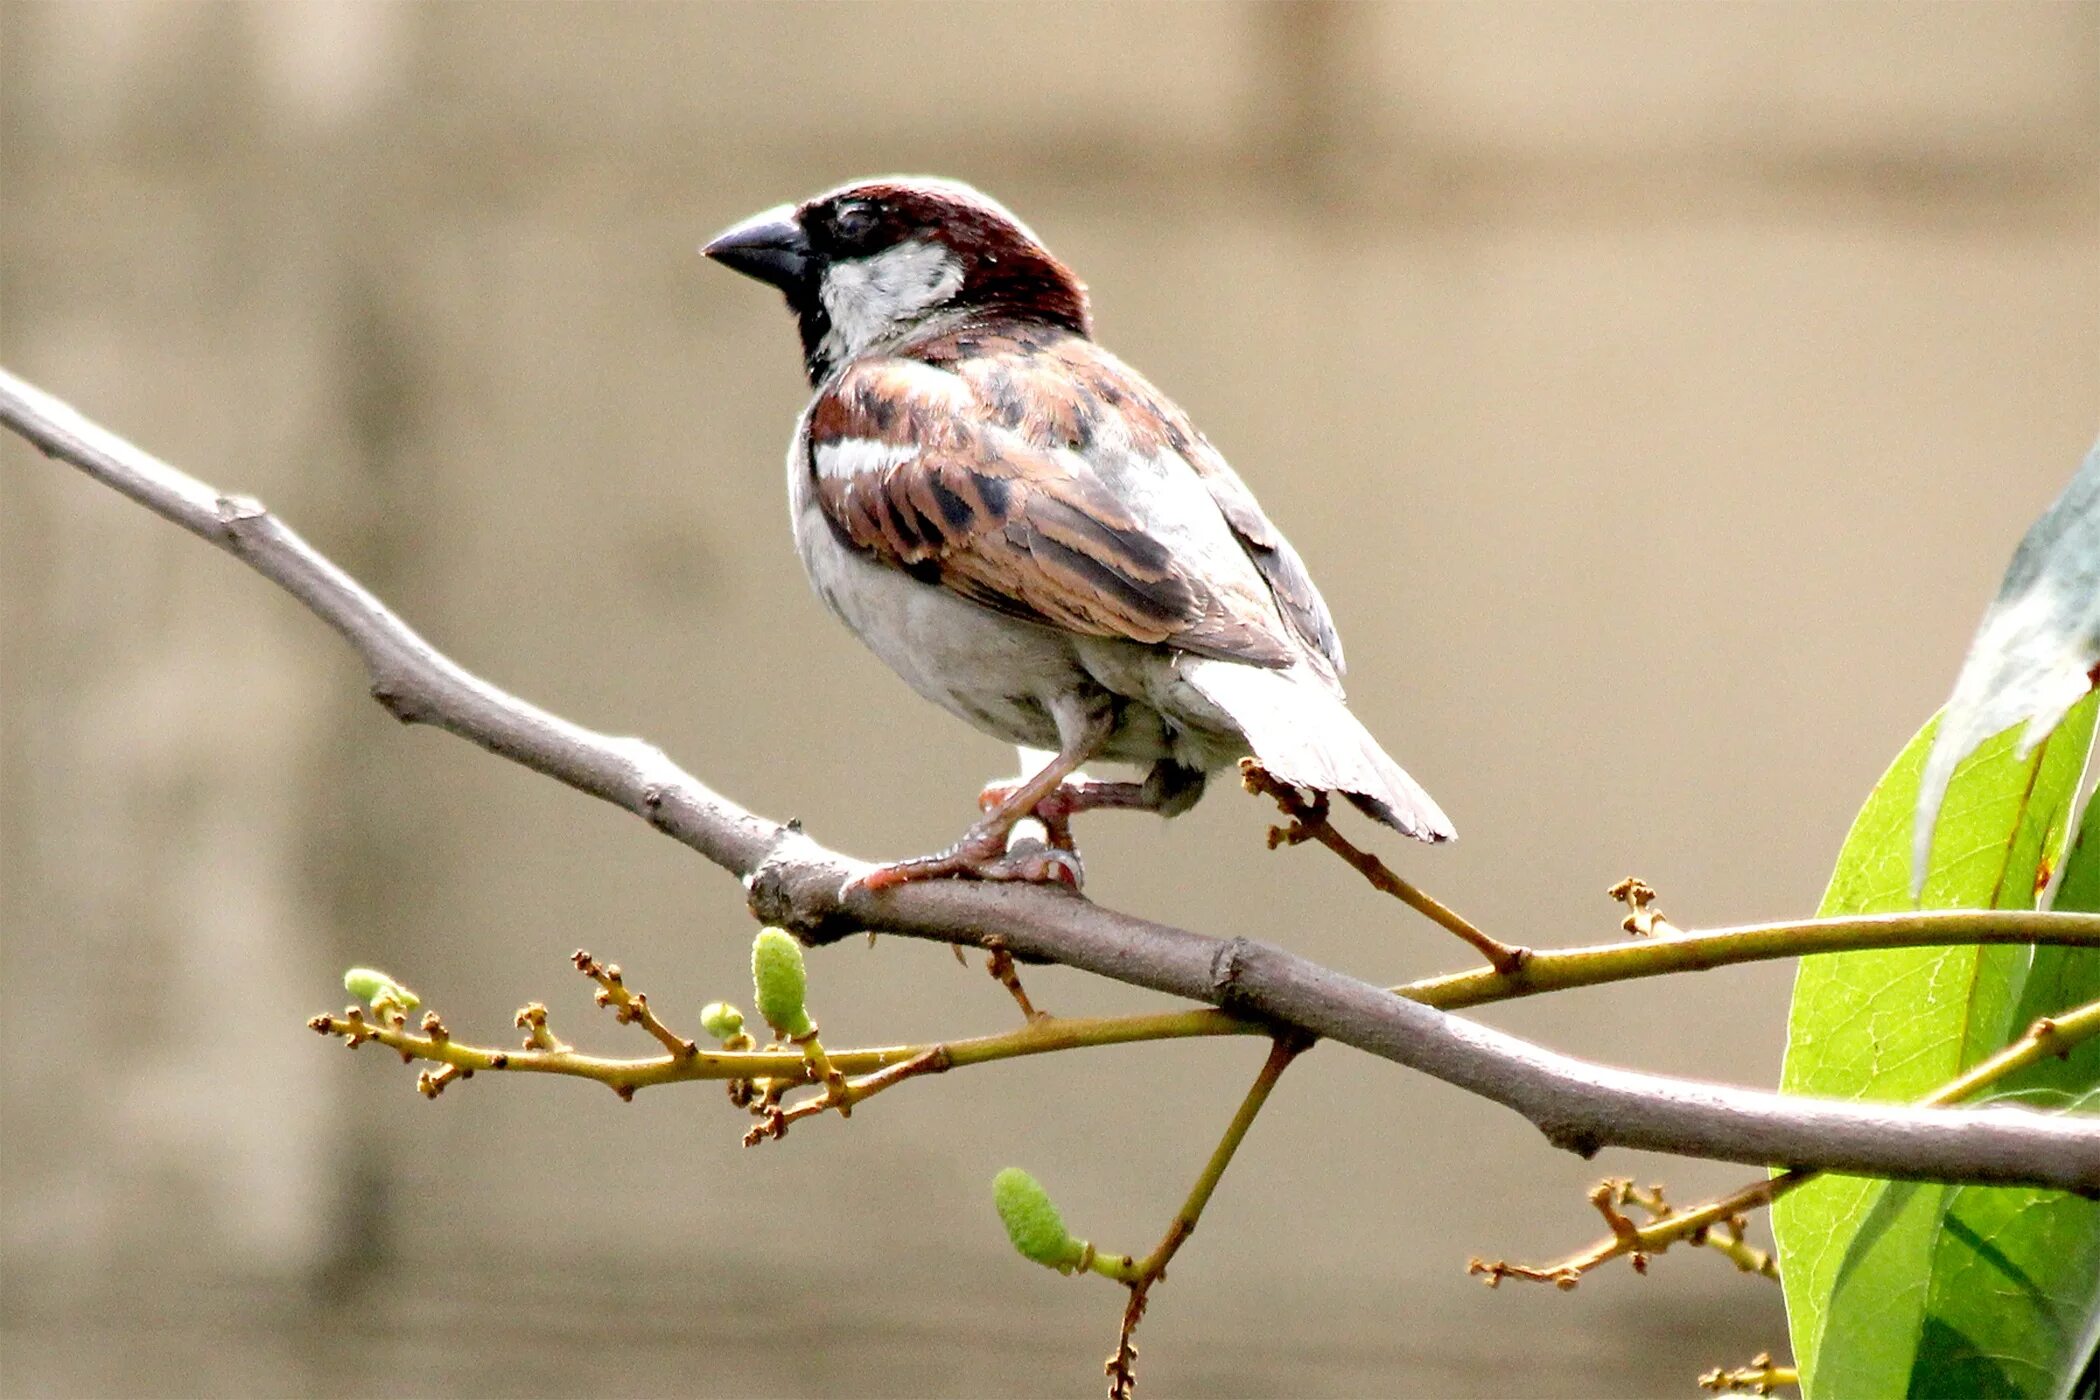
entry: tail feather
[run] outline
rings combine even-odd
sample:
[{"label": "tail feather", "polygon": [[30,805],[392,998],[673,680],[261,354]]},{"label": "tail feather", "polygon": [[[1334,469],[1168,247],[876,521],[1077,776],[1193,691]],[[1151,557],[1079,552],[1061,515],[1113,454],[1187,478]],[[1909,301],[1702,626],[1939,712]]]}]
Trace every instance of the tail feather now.
[{"label": "tail feather", "polygon": [[1381,748],[1349,711],[1339,693],[1308,671],[1266,669],[1223,660],[1193,659],[1183,665],[1182,675],[1198,692],[1236,722],[1258,760],[1272,775],[1298,786],[1341,794],[1370,816],[1413,838],[1433,843],[1455,839],[1455,829],[1433,798]]}]

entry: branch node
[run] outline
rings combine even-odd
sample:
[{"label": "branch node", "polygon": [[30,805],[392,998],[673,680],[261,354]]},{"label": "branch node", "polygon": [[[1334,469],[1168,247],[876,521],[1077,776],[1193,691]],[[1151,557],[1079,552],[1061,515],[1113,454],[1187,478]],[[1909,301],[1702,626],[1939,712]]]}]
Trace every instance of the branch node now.
[{"label": "branch node", "polygon": [[418,705],[410,687],[391,676],[379,674],[376,669],[368,687],[368,693],[390,716],[404,726],[424,721],[426,712]]},{"label": "branch node", "polygon": [[[1020,981],[1015,962],[1003,939],[994,934],[985,938],[982,945],[989,953],[987,972],[1006,989],[1023,1014],[1025,1022],[1031,1024],[1052,1018],[1050,1014],[1035,1007]],[[961,956],[960,945],[951,945]]]},{"label": "branch node", "polygon": [[552,1034],[549,1028],[547,1008],[541,1003],[533,1002],[516,1012],[515,1025],[527,1032],[523,1044],[525,1049],[552,1052],[568,1051],[570,1047]]},{"label": "branch node", "polygon": [[789,851],[798,845],[810,845],[797,828],[778,825],[766,851],[743,879],[749,911],[760,924],[782,927],[810,946],[822,946],[867,929],[867,922],[839,909],[836,896],[855,871],[830,865],[818,872],[802,871]]},{"label": "branch node", "polygon": [[416,1084],[416,1090],[427,1099],[436,1099],[447,1085],[457,1079],[462,1079],[472,1076],[470,1071],[449,1063],[440,1066],[436,1071],[420,1071]]},{"label": "branch node", "polygon": [[218,522],[226,539],[234,543],[240,543],[246,527],[254,523],[268,518],[269,512],[259,499],[246,495],[221,493],[216,499],[215,510]]},{"label": "branch node", "polygon": [[1240,984],[1250,952],[1254,945],[1243,936],[1220,941],[1212,956],[1208,986],[1214,1004],[1230,1014],[1243,996]]},{"label": "branch node", "polygon": [[1651,907],[1657,896],[1656,889],[1637,877],[1629,876],[1614,884],[1607,892],[1610,898],[1627,906],[1629,913],[1621,922],[1622,930],[1635,937],[1680,937],[1683,932],[1667,920],[1660,910]]},{"label": "branch node", "polygon": [[1627,1256],[1636,1273],[1647,1273],[1649,1255],[1644,1249],[1640,1230],[1631,1219],[1617,1209],[1617,1204],[1625,1202],[1634,1188],[1630,1179],[1611,1178],[1600,1182],[1589,1194],[1588,1199],[1603,1217],[1614,1238],[1619,1252]]},{"label": "branch node", "polygon": [[1603,1140],[1596,1129],[1587,1125],[1551,1122],[1540,1125],[1542,1133],[1553,1146],[1569,1151],[1585,1160],[1592,1160],[1603,1147]]},{"label": "branch node", "polygon": [[2026,1038],[2032,1041],[2041,1053],[2053,1055],[2067,1060],[2075,1044],[2062,1035],[2058,1019],[2047,1016],[2036,1018],[2026,1033]]}]

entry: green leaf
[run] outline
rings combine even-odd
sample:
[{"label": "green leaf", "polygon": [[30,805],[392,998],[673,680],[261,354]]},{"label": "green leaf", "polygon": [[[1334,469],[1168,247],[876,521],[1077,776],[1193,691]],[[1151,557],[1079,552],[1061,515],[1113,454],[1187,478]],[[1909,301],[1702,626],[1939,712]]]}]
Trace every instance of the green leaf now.
[{"label": "green leaf", "polygon": [[[2049,1395],[2072,1357],[2100,1272],[2100,1218],[2092,1203],[2050,1192],[1892,1183],[1833,1174],[1783,1198],[1774,1219],[1795,1355],[1809,1399],[1894,1395]],[[1840,1098],[1918,1100],[2015,1038],[2036,1018],[2100,997],[2100,957],[2090,950],[1972,947],[1875,951],[1804,959],[1797,976],[1782,1083],[1786,1091]],[[2088,698],[2028,757],[2018,755],[2016,730],[1986,742],[1952,775],[1920,906],[2029,908],[2062,851],[2085,758],[2093,742],[2095,700]],[[1825,916],[1910,909],[1911,816],[1935,726],[1929,724],[1892,764],[1853,825],[1820,911]],[[2090,1043],[2068,1061],[2048,1060],[2004,1082],[1996,1094],[2061,1104],[2100,1081],[2100,1047]],[[2100,805],[2095,805],[2064,873],[2058,907],[2100,907]]]},{"label": "green leaf", "polygon": [[2100,1305],[2096,1305],[2081,1335],[2074,1356],[2083,1358],[2076,1372],[2067,1374],[2057,1390],[2056,1400],[2100,1400]]}]

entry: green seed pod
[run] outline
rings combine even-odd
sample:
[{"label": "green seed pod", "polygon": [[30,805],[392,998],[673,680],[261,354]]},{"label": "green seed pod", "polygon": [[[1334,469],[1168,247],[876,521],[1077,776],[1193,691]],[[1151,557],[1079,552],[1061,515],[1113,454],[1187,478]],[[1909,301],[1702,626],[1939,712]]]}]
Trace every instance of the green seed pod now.
[{"label": "green seed pod", "polygon": [[343,981],[345,989],[357,998],[370,1004],[375,1011],[382,1010],[382,1003],[406,1013],[420,1007],[420,998],[389,976],[375,969],[358,967],[346,971]]},{"label": "green seed pod", "polygon": [[701,1011],[701,1023],[707,1034],[718,1041],[725,1042],[741,1033],[744,1023],[743,1015],[738,1008],[725,1002],[718,1001],[707,1004]]},{"label": "green seed pod", "polygon": [[997,1173],[993,1183],[995,1205],[1014,1248],[1023,1256],[1035,1262],[1068,1274],[1081,1265],[1086,1246],[1072,1237],[1043,1187],[1026,1171],[1011,1166]]},{"label": "green seed pod", "polygon": [[786,931],[770,926],[761,930],[754,940],[752,958],[755,1001],[760,1014],[777,1035],[787,1038],[807,1036],[816,1030],[805,1008],[806,972],[801,947]]}]

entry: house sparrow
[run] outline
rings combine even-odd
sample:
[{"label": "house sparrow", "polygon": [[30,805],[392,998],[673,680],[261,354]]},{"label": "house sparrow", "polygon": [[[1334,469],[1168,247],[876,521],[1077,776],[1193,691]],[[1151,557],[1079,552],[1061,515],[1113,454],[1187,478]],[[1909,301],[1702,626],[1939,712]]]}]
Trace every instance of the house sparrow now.
[{"label": "house sparrow", "polygon": [[[1251,753],[1272,775],[1306,789],[1338,793],[1381,822],[1428,843],[1455,836],[1445,813],[1348,712],[1340,683],[1344,656],[1328,610],[1297,555],[1225,460],[1158,389],[1093,342],[1086,289],[1010,211],[972,188],[946,180],[894,177],[861,182],[753,216],[706,244],[705,256],[781,290],[798,322],[813,398],[796,425],[787,460],[793,536],[812,584],[826,606],[923,696],[994,737],[1054,754],[1037,772],[984,789],[980,818],[950,850],[878,868],[860,880],[869,889],[940,876],[1080,882],[1068,821],[1088,808],[1128,808],[1175,816],[1196,803],[1210,773]],[[1078,772],[1091,759],[1149,765],[1143,781],[1092,781]],[[1041,819],[1050,841],[1008,844],[1016,823]]]}]

